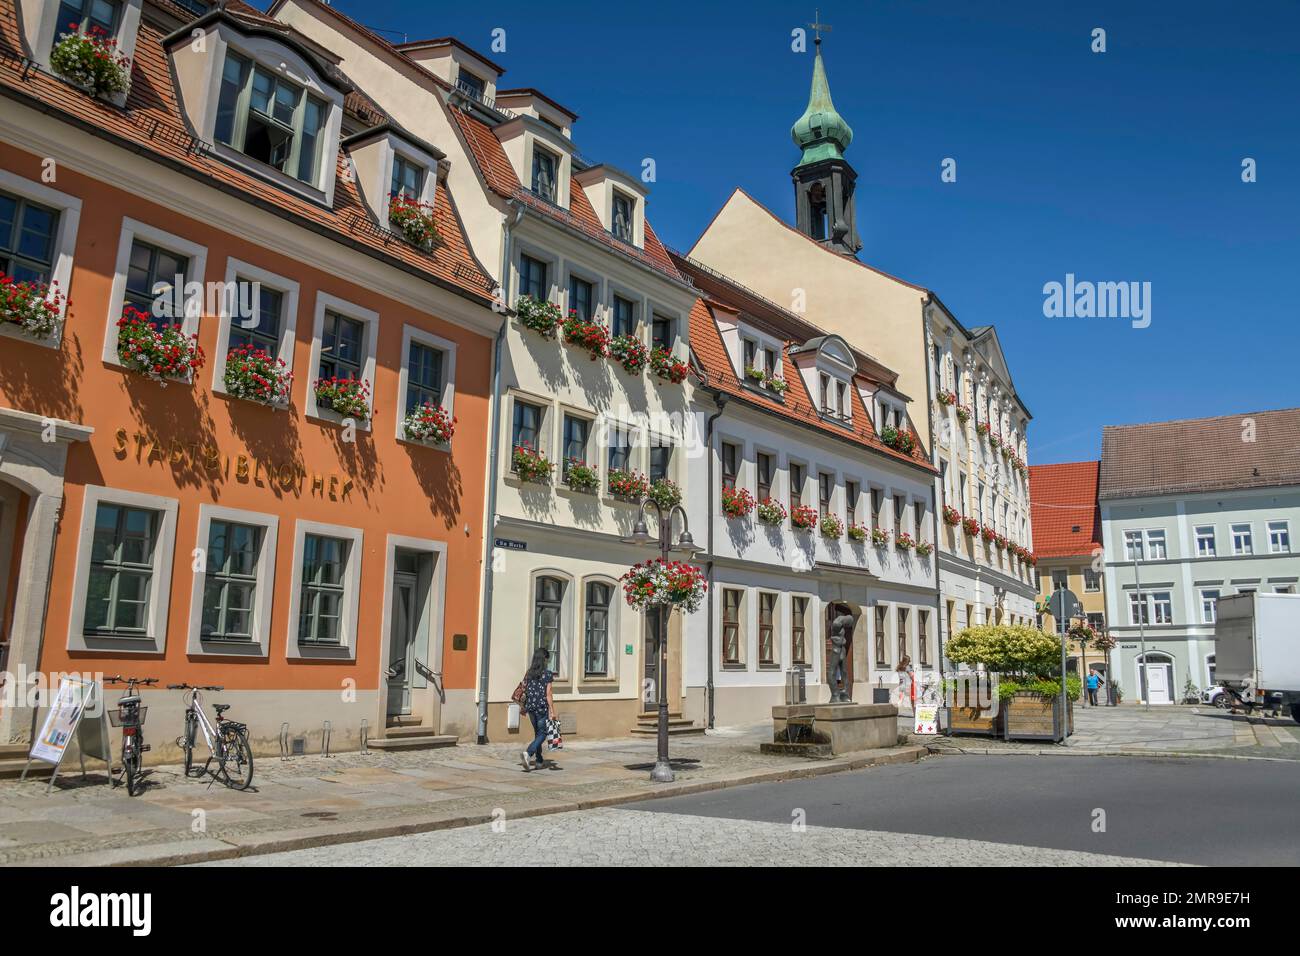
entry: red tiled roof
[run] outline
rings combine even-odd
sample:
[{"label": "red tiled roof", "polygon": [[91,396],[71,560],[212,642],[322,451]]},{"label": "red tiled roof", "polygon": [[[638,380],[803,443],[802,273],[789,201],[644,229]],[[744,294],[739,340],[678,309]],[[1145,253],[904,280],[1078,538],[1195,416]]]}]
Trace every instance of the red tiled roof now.
[{"label": "red tiled roof", "polygon": [[1101,462],[1095,461],[1031,466],[1029,487],[1035,555],[1040,558],[1069,557],[1092,554],[1102,546],[1100,509],[1097,500]]},{"label": "red tiled roof", "polygon": [[1103,432],[1100,498],[1112,498],[1174,494],[1246,488],[1300,485],[1300,407],[1198,419],[1104,427]]},{"label": "red tiled roof", "polygon": [[[910,456],[896,451],[879,440],[857,388],[850,389],[858,406],[850,426],[840,425],[826,420],[818,413],[801,375],[788,354],[789,342],[782,351],[783,376],[788,386],[782,400],[744,385],[737,375],[722,339],[710,302],[735,312],[749,311],[711,294],[708,299],[697,299],[690,313],[690,346],[703,372],[702,383],[768,412],[812,428],[843,441],[870,449],[882,455],[934,471],[915,431],[911,430],[915,446]],[[696,272],[688,261],[678,260],[684,273],[695,279],[704,279],[704,274]],[[779,316],[762,316],[766,328],[775,331],[780,323]]]},{"label": "red tiled roof", "polygon": [[96,99],[56,77],[24,64],[13,0],[0,0],[0,95],[26,102],[29,106],[95,131],[133,150],[258,205],[270,208],[303,226],[325,232],[341,242],[485,302],[491,302],[495,283],[470,253],[452,198],[443,182],[437,185],[435,200],[437,225],[443,241],[432,253],[424,253],[378,226],[373,220],[355,185],[343,177],[344,157],[341,151],[334,157],[339,166],[331,209],[297,196],[216,157],[209,145],[194,138],[183,123],[160,28],[147,21],[141,22],[132,67],[132,83],[125,110]]}]

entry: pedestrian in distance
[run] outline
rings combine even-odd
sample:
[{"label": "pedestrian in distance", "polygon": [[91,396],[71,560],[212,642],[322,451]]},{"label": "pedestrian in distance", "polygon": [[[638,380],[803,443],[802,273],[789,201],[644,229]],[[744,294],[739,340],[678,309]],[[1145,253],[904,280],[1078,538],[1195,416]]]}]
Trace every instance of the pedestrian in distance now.
[{"label": "pedestrian in distance", "polygon": [[516,693],[522,692],[521,708],[528,713],[536,738],[521,754],[520,760],[526,773],[534,768],[534,758],[537,768],[543,768],[547,764],[542,754],[548,731],[548,722],[555,719],[553,688],[554,673],[548,669],[549,652],[544,648],[539,647],[534,652],[531,663]]},{"label": "pedestrian in distance", "polygon": [[1086,684],[1089,704],[1094,707],[1098,706],[1098,693],[1101,682],[1100,674],[1094,669],[1090,669],[1087,678]]}]

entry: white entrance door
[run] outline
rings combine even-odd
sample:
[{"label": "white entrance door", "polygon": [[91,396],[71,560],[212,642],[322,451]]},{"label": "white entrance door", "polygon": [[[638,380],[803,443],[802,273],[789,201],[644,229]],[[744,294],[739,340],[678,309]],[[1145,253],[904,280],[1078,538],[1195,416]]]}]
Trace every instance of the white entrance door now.
[{"label": "white entrance door", "polygon": [[1144,665],[1149,698],[1149,704],[1168,704],[1172,702],[1170,695],[1167,664],[1162,663],[1150,663]]}]

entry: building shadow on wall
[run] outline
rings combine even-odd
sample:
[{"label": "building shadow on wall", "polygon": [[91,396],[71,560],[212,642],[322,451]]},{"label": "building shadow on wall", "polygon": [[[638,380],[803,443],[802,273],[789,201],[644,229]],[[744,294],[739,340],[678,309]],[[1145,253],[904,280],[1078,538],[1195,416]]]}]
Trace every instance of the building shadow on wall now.
[{"label": "building shadow on wall", "polygon": [[[332,446],[340,466],[340,470],[353,480],[355,492],[368,503],[383,490],[384,482],[376,455],[372,432],[357,428],[353,430],[330,424],[320,426]],[[372,415],[371,428],[375,427],[376,415]],[[352,441],[346,440],[351,430]]]},{"label": "building shadow on wall", "polygon": [[[299,408],[292,403],[286,408],[273,408],[249,401],[219,396],[214,400],[225,402],[230,416],[231,430],[243,445],[250,460],[261,463],[261,471],[278,474],[281,468],[289,465],[297,475],[304,476],[308,470],[303,454],[300,430],[304,419]],[[277,498],[282,498],[301,487],[301,482],[295,480],[287,491],[279,481],[268,481],[267,485]]]},{"label": "building shadow on wall", "polygon": [[461,473],[451,454],[402,443],[410,461],[410,467],[424,494],[430,513],[441,518],[444,529],[451,529],[459,523],[461,518],[463,489]]},{"label": "building shadow on wall", "polygon": [[752,526],[749,522],[729,521],[727,525],[727,535],[733,547],[739,555],[743,556],[756,539]]},{"label": "building shadow on wall", "polygon": [[66,333],[59,349],[51,349],[7,339],[0,339],[0,377],[5,392],[16,409],[83,425],[85,412],[80,400],[79,387],[84,375],[84,360],[80,338]]},{"label": "building shadow on wall", "polygon": [[[158,382],[141,375],[122,370],[120,387],[127,400],[133,425],[128,436],[127,456],[138,457],[142,466],[168,468],[179,487],[205,488],[215,501],[220,499],[221,484],[232,466],[220,443],[211,415],[210,394],[184,382]],[[209,467],[204,451],[213,448],[219,453],[220,468]],[[143,443],[135,436],[143,436]]]}]

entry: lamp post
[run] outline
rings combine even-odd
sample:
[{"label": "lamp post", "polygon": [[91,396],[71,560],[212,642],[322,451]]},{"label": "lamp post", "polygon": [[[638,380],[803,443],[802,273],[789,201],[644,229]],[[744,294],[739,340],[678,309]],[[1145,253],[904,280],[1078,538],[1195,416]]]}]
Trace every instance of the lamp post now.
[{"label": "lamp post", "polygon": [[[632,533],[622,539],[623,543],[638,545],[657,545],[662,562],[668,563],[670,553],[675,550],[693,555],[697,550],[689,530],[687,513],[679,503],[666,509],[653,499],[645,498],[640,505]],[[668,619],[671,605],[659,605],[659,618],[656,638],[658,663],[655,681],[657,701],[657,759],[649,777],[656,782],[671,782],[675,779],[668,757],[668,700],[666,682],[668,663]],[[651,535],[646,522],[646,505],[653,506],[658,519],[658,537]],[[681,514],[682,530],[674,545],[673,539],[673,519],[676,514]]]}]

